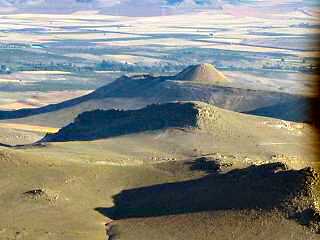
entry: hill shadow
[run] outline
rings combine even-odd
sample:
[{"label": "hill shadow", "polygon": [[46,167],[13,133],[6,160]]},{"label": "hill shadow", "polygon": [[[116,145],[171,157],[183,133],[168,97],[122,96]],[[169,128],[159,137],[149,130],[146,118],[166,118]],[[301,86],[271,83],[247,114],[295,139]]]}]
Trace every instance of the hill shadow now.
[{"label": "hill shadow", "polygon": [[198,171],[203,172],[209,174],[216,174],[220,173],[223,169],[226,169],[232,166],[234,164],[230,163],[223,163],[218,159],[210,157],[203,156],[201,157],[196,159],[192,161],[186,162],[185,164],[190,166],[189,169],[193,171]]},{"label": "hill shadow", "polygon": [[311,106],[315,103],[315,99],[313,98],[309,98],[305,97],[305,98],[300,97],[302,98],[298,98],[291,100],[283,101],[276,104],[274,104],[270,106],[258,108],[252,111],[242,112],[244,113],[259,116],[271,117],[288,121],[305,122],[311,122]]},{"label": "hill shadow", "polygon": [[[236,209],[260,209],[264,210],[279,209],[287,213],[293,212],[297,214],[297,209],[310,209],[313,207],[312,186],[316,180],[316,175],[312,169],[308,168],[300,170],[288,170],[286,166],[282,163],[271,163],[266,165],[256,166],[252,166],[242,169],[233,170],[227,173],[216,173],[194,180],[156,185],[151,186],[125,190],[114,196],[114,207],[108,208],[98,207],[95,210],[112,219],[117,220],[131,218],[138,218],[153,217],[177,214],[181,214],[205,211]],[[294,215],[295,219],[299,215]]]}]

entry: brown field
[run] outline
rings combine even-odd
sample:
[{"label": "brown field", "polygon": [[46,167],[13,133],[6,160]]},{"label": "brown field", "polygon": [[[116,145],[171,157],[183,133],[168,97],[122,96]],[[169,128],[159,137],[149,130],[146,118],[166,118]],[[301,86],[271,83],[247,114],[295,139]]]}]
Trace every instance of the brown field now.
[{"label": "brown field", "polygon": [[18,130],[28,131],[42,133],[55,133],[59,131],[59,129],[57,128],[48,127],[44,126],[40,126],[24,124],[6,123],[0,123],[0,128],[2,128]]},{"label": "brown field", "polygon": [[24,108],[32,108],[41,107],[50,104],[52,104],[64,101],[84,95],[85,95],[92,91],[82,90],[77,90],[75,91],[62,91],[40,92],[28,92],[16,93],[0,92],[1,99],[0,102],[0,109],[5,110],[16,110]]}]

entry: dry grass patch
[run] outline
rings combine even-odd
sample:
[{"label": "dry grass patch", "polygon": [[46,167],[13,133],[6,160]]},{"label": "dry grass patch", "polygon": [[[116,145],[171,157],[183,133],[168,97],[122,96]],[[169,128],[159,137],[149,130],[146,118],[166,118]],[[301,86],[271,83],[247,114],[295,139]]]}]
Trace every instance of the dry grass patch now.
[{"label": "dry grass patch", "polygon": [[26,124],[10,123],[0,123],[0,128],[13,129],[18,130],[22,130],[35,132],[44,133],[55,133],[59,131],[59,129],[57,128],[50,127],[44,126],[30,125]]}]

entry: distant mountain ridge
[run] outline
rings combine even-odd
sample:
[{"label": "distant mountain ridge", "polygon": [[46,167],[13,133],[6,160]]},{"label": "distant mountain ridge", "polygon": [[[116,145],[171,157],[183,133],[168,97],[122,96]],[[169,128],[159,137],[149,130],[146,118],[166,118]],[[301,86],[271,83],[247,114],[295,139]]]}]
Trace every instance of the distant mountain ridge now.
[{"label": "distant mountain ridge", "polygon": [[[52,116],[45,116],[53,121],[61,114],[65,117],[62,122],[54,127],[61,127],[73,120],[75,116],[84,111],[115,108],[124,109],[134,109],[154,103],[164,103],[178,101],[200,101],[212,104],[218,107],[239,112],[248,112],[252,113],[257,112],[257,115],[270,116],[277,118],[294,121],[309,121],[308,107],[311,100],[307,97],[278,92],[273,92],[236,88],[229,86],[227,81],[223,78],[221,73],[212,66],[202,65],[191,66],[174,76],[160,76],[142,75],[130,77],[124,76],[107,85],[102,87],[87,95],[56,104],[49,105],[44,107],[32,109],[24,109],[13,111],[0,111],[0,120],[7,119],[13,119],[52,113]],[[270,111],[258,111],[260,109],[279,105],[280,103],[289,108],[282,109],[275,112]],[[120,103],[110,105],[113,99],[122,99],[124,104]],[[296,102],[300,102],[301,109],[294,106]],[[203,68],[205,73],[209,72],[211,74],[203,74]],[[135,105],[138,98],[140,100]],[[209,77],[204,79],[201,77]]]}]

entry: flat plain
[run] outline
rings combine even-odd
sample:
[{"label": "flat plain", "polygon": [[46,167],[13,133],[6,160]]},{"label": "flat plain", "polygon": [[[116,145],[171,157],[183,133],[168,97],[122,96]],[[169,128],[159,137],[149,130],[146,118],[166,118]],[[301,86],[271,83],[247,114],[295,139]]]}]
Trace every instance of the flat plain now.
[{"label": "flat plain", "polygon": [[[238,86],[245,88],[263,88],[300,94],[312,94],[314,87],[313,81],[306,80],[314,77],[312,73],[306,73],[302,78],[300,69],[308,69],[314,62],[315,56],[320,52],[314,45],[320,31],[317,27],[317,16],[303,11],[252,14],[248,16],[239,10],[236,14],[233,9],[227,8],[223,10],[209,10],[205,12],[156,17],[132,17],[103,15],[81,12],[67,15],[39,14],[9,14],[0,16],[0,62],[11,69],[13,74],[1,76],[0,87],[2,108],[12,108],[33,107],[32,103],[22,104],[32,97],[34,91],[52,92],[64,90],[77,91],[79,95],[102,86],[123,74],[144,72],[157,74],[170,71],[176,72],[187,66],[201,62],[214,63],[219,69],[228,71]],[[64,99],[58,99],[53,95],[51,100],[43,103],[57,102]],[[5,93],[10,90],[18,93],[9,97]],[[100,66],[102,61],[109,63],[104,69]],[[99,69],[110,71],[101,73]],[[42,103],[34,103],[36,107]]]}]

